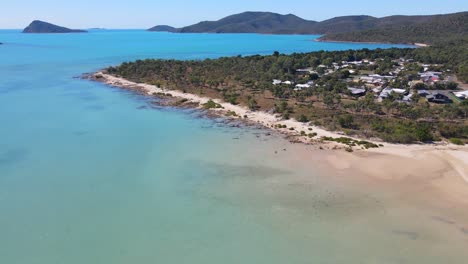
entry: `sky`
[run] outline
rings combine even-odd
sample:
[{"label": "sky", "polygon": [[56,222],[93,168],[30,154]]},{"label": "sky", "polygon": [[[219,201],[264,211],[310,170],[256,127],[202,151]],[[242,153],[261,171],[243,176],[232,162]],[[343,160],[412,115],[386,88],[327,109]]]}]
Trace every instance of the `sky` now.
[{"label": "sky", "polygon": [[387,0],[383,1],[371,0],[295,0],[291,1],[257,0],[233,0],[229,1],[213,0],[196,0],[192,1],[172,0],[115,0],[111,1],[105,0],[3,0],[0,9],[0,28],[7,29],[18,29],[26,27],[31,21],[37,19],[72,28],[93,28],[97,27],[108,28],[147,28],[157,25],[169,25],[178,27],[190,25],[204,20],[217,20],[228,15],[239,13],[245,11],[269,11],[284,14],[292,13],[308,20],[320,21],[337,16],[352,15],[370,15],[378,17],[393,15],[418,15],[441,14],[468,11],[468,0]]}]

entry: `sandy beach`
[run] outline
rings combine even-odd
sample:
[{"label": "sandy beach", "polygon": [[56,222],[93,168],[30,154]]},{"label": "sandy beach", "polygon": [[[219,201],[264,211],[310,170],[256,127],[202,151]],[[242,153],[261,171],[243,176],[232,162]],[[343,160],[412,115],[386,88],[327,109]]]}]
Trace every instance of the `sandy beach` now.
[{"label": "sandy beach", "polygon": [[[348,174],[360,175],[379,181],[398,183],[417,182],[426,186],[430,186],[439,192],[443,193],[445,197],[454,197],[458,201],[462,201],[468,205],[468,147],[455,145],[444,142],[435,144],[404,145],[375,142],[385,147],[364,150],[358,149],[351,154],[344,151],[332,151],[338,149],[344,149],[343,145],[337,143],[320,141],[320,137],[342,137],[341,132],[333,132],[293,120],[283,120],[273,114],[259,111],[254,112],[242,106],[230,104],[214,98],[214,101],[223,107],[211,110],[223,116],[230,111],[236,113],[238,117],[248,121],[274,130],[286,135],[295,142],[301,142],[309,144],[313,151],[322,151],[321,159],[327,167],[337,171],[344,171]],[[167,90],[152,85],[133,82],[101,72],[97,72],[91,78],[109,85],[137,91],[147,95],[169,94],[173,97],[185,99],[200,106],[211,99],[175,90]],[[301,131],[308,133],[313,132],[318,135],[312,139],[301,136]],[[304,158],[314,153],[302,153],[302,148],[297,150]],[[287,128],[276,128],[284,124]]]},{"label": "sandy beach", "polygon": [[[254,123],[261,125],[268,128],[274,129],[284,134],[295,137],[306,144],[312,140],[308,136],[300,136],[301,130],[308,134],[313,132],[317,133],[315,138],[328,137],[342,137],[344,134],[337,132],[331,132],[315,126],[311,126],[307,123],[302,123],[292,119],[288,120],[282,120],[281,117],[268,113],[260,111],[252,111],[245,107],[238,105],[233,105],[218,99],[213,99],[192,94],[176,90],[171,90],[163,89],[153,85],[132,82],[123,78],[116,77],[102,72],[99,72],[94,74],[95,79],[112,86],[136,90],[148,95],[167,94],[181,99],[185,99],[198,104],[202,107],[203,104],[207,103],[210,99],[222,106],[222,108],[214,108],[209,110],[224,115],[229,112],[235,112],[238,118],[243,118]],[[286,128],[276,128],[280,125],[288,127]],[[95,77],[99,75],[99,79]]]}]

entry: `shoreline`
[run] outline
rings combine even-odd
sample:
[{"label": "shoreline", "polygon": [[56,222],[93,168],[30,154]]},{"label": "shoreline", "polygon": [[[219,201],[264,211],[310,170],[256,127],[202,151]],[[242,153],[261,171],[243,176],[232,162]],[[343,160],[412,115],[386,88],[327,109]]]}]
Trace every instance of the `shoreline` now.
[{"label": "shoreline", "polygon": [[418,48],[424,47],[428,47],[430,46],[429,44],[421,43],[401,43],[381,42],[369,42],[365,41],[361,42],[357,41],[345,41],[333,40],[329,40],[317,38],[313,40],[317,42],[337,43],[341,43],[358,44],[376,44],[395,45],[403,45],[412,46]]},{"label": "shoreline", "polygon": [[[406,186],[410,182],[410,188],[429,188],[431,192],[442,195],[449,201],[468,205],[468,199],[466,195],[468,188],[468,146],[459,146],[447,143],[421,144],[404,145],[379,142],[384,147],[366,149],[356,146],[352,154],[346,151],[347,146],[333,141],[323,141],[320,137],[346,137],[342,133],[329,131],[293,120],[283,120],[273,114],[262,112],[253,112],[245,107],[224,102],[218,99],[212,99],[176,90],[169,90],[160,88],[153,85],[132,82],[123,78],[116,77],[99,71],[95,73],[87,75],[86,78],[114,87],[134,91],[146,96],[154,96],[161,98],[184,99],[184,104],[167,104],[166,106],[194,108],[203,110],[202,105],[210,100],[220,104],[223,109],[207,109],[208,117],[222,117],[229,121],[239,121],[246,124],[264,128],[284,136],[289,142],[302,144],[290,144],[291,148],[295,149],[293,157],[297,160],[307,161],[310,157],[317,157],[321,161],[316,165],[341,177],[355,176],[359,178],[366,178],[365,182],[369,182],[386,185]],[[318,133],[313,139],[299,135],[301,131]],[[294,128],[295,131],[276,127],[281,124]],[[226,116],[229,111],[237,112],[238,117]],[[352,138],[356,140],[362,139]]]},{"label": "shoreline", "polygon": [[[190,107],[206,110],[215,115],[222,117],[229,117],[234,120],[261,126],[268,129],[278,132],[288,137],[296,139],[292,142],[299,142],[307,144],[314,143],[319,143],[319,139],[323,137],[334,137],[332,138],[347,137],[343,133],[330,131],[291,119],[287,120],[283,120],[279,117],[272,114],[261,111],[253,111],[243,106],[230,104],[219,99],[215,99],[211,98],[183,92],[178,90],[172,90],[160,88],[153,85],[141,83],[137,83],[99,71],[89,75],[90,79],[112,86],[135,91],[147,96],[155,96],[160,97],[164,96],[169,97],[187,100],[184,104],[190,104]],[[223,108],[218,108],[204,109],[202,105],[211,100],[219,105]],[[318,134],[312,139],[307,135],[300,135],[303,130],[306,134],[313,133]],[[287,126],[287,128],[278,128],[278,125]],[[348,137],[355,140],[362,140],[354,137]],[[386,144],[380,141],[379,144]],[[332,144],[335,142],[328,142]],[[232,115],[234,112],[236,115]]]},{"label": "shoreline", "polygon": [[[86,78],[112,86],[135,91],[147,96],[166,97],[184,99],[184,104],[191,108],[203,109],[215,115],[256,125],[278,132],[290,138],[294,138],[294,142],[298,142],[307,144],[318,143],[325,145],[343,146],[345,145],[330,141],[326,141],[320,140],[324,137],[338,138],[343,137],[358,141],[367,141],[385,147],[403,148],[424,149],[449,148],[462,149],[468,151],[468,145],[460,146],[452,144],[448,142],[423,143],[417,144],[402,144],[388,143],[381,140],[360,138],[346,135],[340,131],[331,131],[292,119],[284,120],[278,115],[261,111],[253,111],[244,106],[231,104],[218,99],[211,98],[189,93],[185,93],[179,90],[164,89],[153,85],[142,83],[137,83],[99,71],[94,73],[86,75]],[[220,108],[204,109],[202,105],[211,100],[222,107]],[[312,138],[307,135],[311,133],[317,133]],[[172,106],[181,106],[178,104],[172,104]],[[286,126],[286,128],[280,128],[279,126]],[[305,134],[301,135],[302,130]]]}]

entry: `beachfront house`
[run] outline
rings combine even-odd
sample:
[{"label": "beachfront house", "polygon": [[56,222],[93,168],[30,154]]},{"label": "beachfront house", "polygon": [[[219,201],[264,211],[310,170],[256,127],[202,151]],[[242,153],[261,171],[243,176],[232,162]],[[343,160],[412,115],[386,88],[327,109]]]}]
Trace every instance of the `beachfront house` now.
[{"label": "beachfront house", "polygon": [[279,85],[283,82],[280,80],[274,79],[272,83],[274,85]]},{"label": "beachfront house", "polygon": [[349,87],[347,88],[349,92],[350,92],[352,96],[358,97],[363,96],[366,94],[366,89],[362,88]]},{"label": "beachfront house", "polygon": [[406,89],[394,88],[392,88],[392,92],[393,92],[397,94],[402,94],[406,95],[408,92]]},{"label": "beachfront house", "polygon": [[313,85],[308,83],[306,84],[299,84],[295,85],[295,89],[293,90],[298,91],[309,88]]},{"label": "beachfront house", "polygon": [[419,96],[424,97],[428,96],[429,94],[430,96],[430,92],[426,90],[418,90],[417,92]]},{"label": "beachfront house", "polygon": [[404,96],[401,101],[406,103],[410,103],[412,100],[413,94],[411,93],[409,94]]},{"label": "beachfront house", "polygon": [[384,99],[388,97],[392,94],[394,93],[396,94],[400,94],[407,95],[408,93],[409,92],[405,89],[395,88],[388,87],[384,89],[383,89],[379,96],[382,99]]},{"label": "beachfront house", "polygon": [[386,88],[382,90],[379,96],[382,99],[388,98],[392,93],[392,88]]},{"label": "beachfront house", "polygon": [[453,93],[457,98],[461,100],[465,100],[468,99],[468,90],[464,91],[458,92],[453,92]]},{"label": "beachfront house", "polygon": [[276,79],[275,78],[272,82],[273,85],[282,85],[280,84],[290,85],[295,84],[291,81],[283,81]]},{"label": "beachfront house", "polygon": [[430,94],[425,98],[430,102],[433,103],[441,104],[445,104],[452,103],[452,100],[447,96],[441,93],[437,92]]}]

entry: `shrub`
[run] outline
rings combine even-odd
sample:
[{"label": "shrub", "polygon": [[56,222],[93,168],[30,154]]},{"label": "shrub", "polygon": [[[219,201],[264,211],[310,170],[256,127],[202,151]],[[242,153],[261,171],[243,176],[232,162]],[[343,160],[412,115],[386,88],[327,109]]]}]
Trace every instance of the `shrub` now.
[{"label": "shrub", "polygon": [[211,109],[222,108],[222,106],[220,104],[216,103],[212,100],[210,99],[207,103],[203,104],[203,108],[207,109]]},{"label": "shrub", "polygon": [[228,111],[226,114],[227,117],[233,116],[236,117],[238,116],[236,112],[232,111]]},{"label": "shrub", "polygon": [[309,122],[309,119],[303,114],[302,114],[298,117],[297,121],[304,123]]},{"label": "shrub", "polygon": [[348,114],[345,115],[341,116],[340,116],[338,120],[339,123],[342,128],[346,128],[351,129],[355,128],[354,119],[352,115]]},{"label": "shrub", "polygon": [[462,146],[466,144],[460,139],[458,138],[450,138],[449,141],[453,144],[457,145],[461,145]]}]

